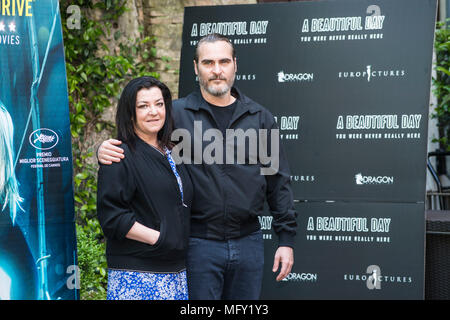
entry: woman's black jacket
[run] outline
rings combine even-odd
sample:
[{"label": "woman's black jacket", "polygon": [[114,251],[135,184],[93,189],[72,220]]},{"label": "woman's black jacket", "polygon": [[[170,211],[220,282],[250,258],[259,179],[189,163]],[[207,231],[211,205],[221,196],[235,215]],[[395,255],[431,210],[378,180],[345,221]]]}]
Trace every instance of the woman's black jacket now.
[{"label": "woman's black jacket", "polygon": [[[183,205],[178,183],[166,157],[150,145],[138,139],[133,151],[124,142],[121,146],[124,150],[125,158],[118,163],[110,165],[101,165],[98,174],[98,189],[97,208],[98,218],[107,240],[106,249],[108,268],[155,272],[179,272],[185,268],[185,256],[189,237],[190,211],[193,192],[193,187],[189,175],[183,165],[178,165],[177,170],[182,180],[185,206]],[[126,238],[128,232],[136,221],[150,228],[160,231],[159,240],[153,245],[147,244]]]}]

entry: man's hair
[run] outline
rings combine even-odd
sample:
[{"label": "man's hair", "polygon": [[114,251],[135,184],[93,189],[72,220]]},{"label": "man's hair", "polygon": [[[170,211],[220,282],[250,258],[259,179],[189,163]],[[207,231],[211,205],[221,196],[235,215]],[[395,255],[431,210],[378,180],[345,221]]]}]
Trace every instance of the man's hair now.
[{"label": "man's hair", "polygon": [[172,145],[171,140],[171,135],[174,128],[174,123],[172,115],[172,97],[169,89],[165,84],[154,78],[149,76],[132,79],[124,88],[118,103],[116,118],[117,138],[122,141],[126,142],[132,151],[138,138],[135,130],[136,116],[136,99],[138,91],[142,89],[149,89],[153,87],[157,87],[161,90],[165,106],[165,121],[163,126],[157,135],[161,147],[165,147],[171,149]]},{"label": "man's hair", "polygon": [[14,225],[17,211],[19,210],[23,210],[20,205],[23,200],[19,194],[19,184],[16,178],[14,161],[13,140],[13,125],[11,117],[2,102],[0,100],[0,215],[8,205],[13,225]]},{"label": "man's hair", "polygon": [[219,41],[224,41],[230,44],[230,45],[232,49],[232,54],[233,60],[236,56],[236,54],[235,49],[230,39],[218,33],[212,33],[207,35],[200,39],[196,46],[194,59],[197,64],[198,62],[198,50],[201,44],[206,43],[213,43]]}]

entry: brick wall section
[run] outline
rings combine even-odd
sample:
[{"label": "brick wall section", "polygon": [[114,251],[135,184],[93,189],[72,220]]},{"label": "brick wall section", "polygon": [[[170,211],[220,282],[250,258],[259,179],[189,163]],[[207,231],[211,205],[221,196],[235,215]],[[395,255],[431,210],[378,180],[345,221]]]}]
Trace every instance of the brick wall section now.
[{"label": "brick wall section", "polygon": [[[191,6],[229,5],[238,4],[252,4],[257,2],[257,0],[127,0],[128,11],[121,16],[117,22],[112,22],[113,28],[112,32],[105,40],[110,51],[120,53],[119,47],[114,39],[114,33],[118,30],[121,34],[119,41],[141,37],[139,31],[139,27],[143,27],[143,37],[149,36],[155,38],[155,41],[149,45],[156,48],[156,58],[155,62],[156,68],[153,70],[161,74],[160,80],[164,82],[168,86],[172,93],[174,99],[178,98],[178,84],[179,74],[180,54],[182,43],[182,31],[184,11],[184,7]],[[105,130],[101,132],[94,134],[86,141],[87,149],[95,151],[102,141],[112,137],[111,132]],[[111,107],[102,114],[102,119],[109,122],[114,123],[115,114],[117,102],[115,97],[111,97]],[[95,10],[89,13],[89,18],[98,19],[101,14]],[[97,161],[94,155],[91,162],[95,164]],[[99,52],[100,55],[107,52]]]},{"label": "brick wall section", "polygon": [[[156,71],[161,74],[161,80],[166,83],[171,90],[174,98],[178,98],[178,82],[180,58],[180,54],[182,43],[182,30],[184,11],[184,7],[191,6],[231,5],[234,4],[247,4],[256,3],[256,0],[169,0],[165,1],[153,0],[142,0],[144,9],[144,19],[146,34],[157,38],[154,44],[157,50]],[[164,57],[170,59],[168,61]]]}]

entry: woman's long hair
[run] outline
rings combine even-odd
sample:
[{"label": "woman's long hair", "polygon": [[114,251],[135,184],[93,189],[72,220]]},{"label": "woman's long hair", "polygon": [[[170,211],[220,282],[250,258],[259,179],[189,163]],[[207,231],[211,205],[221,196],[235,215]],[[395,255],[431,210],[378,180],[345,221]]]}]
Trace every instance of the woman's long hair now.
[{"label": "woman's long hair", "polygon": [[18,186],[19,184],[16,178],[14,164],[13,139],[13,123],[10,115],[1,101],[0,102],[0,211],[3,211],[9,204],[12,222],[14,225],[16,214],[18,209],[23,210],[20,205],[23,200],[20,196]]},{"label": "woman's long hair", "polygon": [[127,143],[133,150],[138,137],[135,132],[136,116],[136,99],[138,91],[142,89],[149,89],[152,87],[157,87],[161,90],[165,106],[165,119],[164,124],[160,131],[158,132],[157,137],[160,147],[170,149],[172,148],[171,137],[172,132],[174,129],[174,123],[172,115],[172,97],[169,89],[165,84],[154,78],[149,76],[132,79],[124,88],[118,103],[116,117],[117,139]]}]

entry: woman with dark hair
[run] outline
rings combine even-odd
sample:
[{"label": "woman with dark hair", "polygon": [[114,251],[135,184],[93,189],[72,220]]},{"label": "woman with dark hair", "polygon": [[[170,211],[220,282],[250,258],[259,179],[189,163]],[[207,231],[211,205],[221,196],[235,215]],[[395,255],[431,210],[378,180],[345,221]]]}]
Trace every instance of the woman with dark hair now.
[{"label": "woman with dark hair", "polygon": [[171,93],[165,84],[152,77],[140,77],[129,82],[124,89],[119,101],[116,116],[117,136],[123,143],[125,159],[112,165],[100,165],[98,176],[98,198],[97,209],[98,217],[107,241],[106,253],[108,266],[108,281],[107,300],[121,299],[188,299],[185,264],[185,257],[189,234],[190,208],[192,197],[192,183],[188,174],[183,165],[175,165],[171,155],[172,146],[170,139],[173,128]]}]

